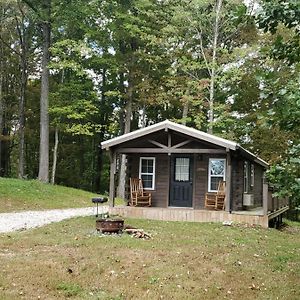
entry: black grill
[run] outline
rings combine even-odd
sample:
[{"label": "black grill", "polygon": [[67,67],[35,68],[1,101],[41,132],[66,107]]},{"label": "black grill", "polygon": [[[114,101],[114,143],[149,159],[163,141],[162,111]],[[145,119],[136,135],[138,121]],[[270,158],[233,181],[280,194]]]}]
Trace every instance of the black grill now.
[{"label": "black grill", "polygon": [[96,198],[92,198],[92,203],[95,203],[97,206],[97,212],[96,217],[98,217],[98,206],[99,202],[100,204],[104,203],[108,201],[108,198],[106,197],[94,197]]}]

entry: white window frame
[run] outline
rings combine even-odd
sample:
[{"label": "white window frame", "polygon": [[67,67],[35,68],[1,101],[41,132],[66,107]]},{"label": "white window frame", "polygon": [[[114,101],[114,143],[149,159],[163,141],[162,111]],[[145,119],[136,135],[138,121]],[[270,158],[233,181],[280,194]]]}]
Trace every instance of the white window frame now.
[{"label": "white window frame", "polygon": [[249,190],[250,188],[250,180],[249,175],[250,169],[249,171],[250,167],[250,163],[247,161],[245,161],[244,164],[244,193],[246,193],[246,194],[250,192]]},{"label": "white window frame", "polygon": [[[224,158],[209,158],[209,162],[208,175],[208,192],[217,192],[217,190],[212,190],[211,187],[211,176],[214,177],[219,177],[223,179],[223,181],[225,181],[226,175],[226,159]],[[211,175],[211,161],[212,161],[215,160],[224,161],[224,172],[223,176],[217,175]]]},{"label": "white window frame", "polygon": [[244,193],[247,194],[253,193],[254,184],[255,168],[254,164],[249,161],[245,161],[244,164]]},{"label": "white window frame", "polygon": [[250,187],[253,191],[254,186],[255,174],[255,166],[252,162],[250,165]]},{"label": "white window frame", "polygon": [[[155,173],[156,161],[155,157],[140,157],[139,166],[139,178],[142,179],[142,175],[152,175],[152,187],[150,188],[146,188],[144,187],[145,190],[154,190],[155,188]],[[152,160],[153,162],[153,173],[142,173],[142,160]]]}]

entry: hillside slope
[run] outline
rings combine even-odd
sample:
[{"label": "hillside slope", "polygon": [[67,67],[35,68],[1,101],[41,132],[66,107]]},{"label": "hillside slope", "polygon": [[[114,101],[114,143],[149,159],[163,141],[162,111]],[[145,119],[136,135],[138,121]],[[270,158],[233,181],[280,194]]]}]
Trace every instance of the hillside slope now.
[{"label": "hillside slope", "polygon": [[96,196],[95,194],[81,190],[62,186],[45,184],[35,180],[25,180],[6,178],[0,178],[0,212],[7,212],[25,210],[38,210],[43,209],[66,208],[92,206],[91,198]]}]

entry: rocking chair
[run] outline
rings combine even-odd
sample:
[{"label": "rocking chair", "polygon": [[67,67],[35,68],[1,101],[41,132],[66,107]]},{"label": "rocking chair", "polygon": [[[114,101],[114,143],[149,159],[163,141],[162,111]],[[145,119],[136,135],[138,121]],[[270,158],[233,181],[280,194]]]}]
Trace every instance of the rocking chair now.
[{"label": "rocking chair", "polygon": [[206,193],[205,198],[205,208],[211,208],[224,210],[225,206],[225,190],[226,182],[224,181],[220,181],[218,186],[218,190],[217,193]]},{"label": "rocking chair", "polygon": [[142,180],[138,178],[130,178],[130,206],[144,205],[151,206],[151,197],[152,197],[151,193],[147,192],[144,191],[142,183]]}]

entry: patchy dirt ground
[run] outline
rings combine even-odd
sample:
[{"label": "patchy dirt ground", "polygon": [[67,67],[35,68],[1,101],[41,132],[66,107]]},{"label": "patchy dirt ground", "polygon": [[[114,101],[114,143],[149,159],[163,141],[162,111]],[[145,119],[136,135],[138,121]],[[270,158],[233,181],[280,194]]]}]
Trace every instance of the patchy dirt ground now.
[{"label": "patchy dirt ground", "polygon": [[[0,214],[0,233],[10,232],[20,230],[25,230],[29,228],[33,228],[38,227],[54,222],[58,222],[69,218],[81,216],[87,216],[95,214],[95,207],[89,207],[85,208],[61,209],[46,210],[42,211],[28,211],[12,213],[4,213]],[[99,213],[104,213],[108,211],[108,206],[99,206]]]}]

